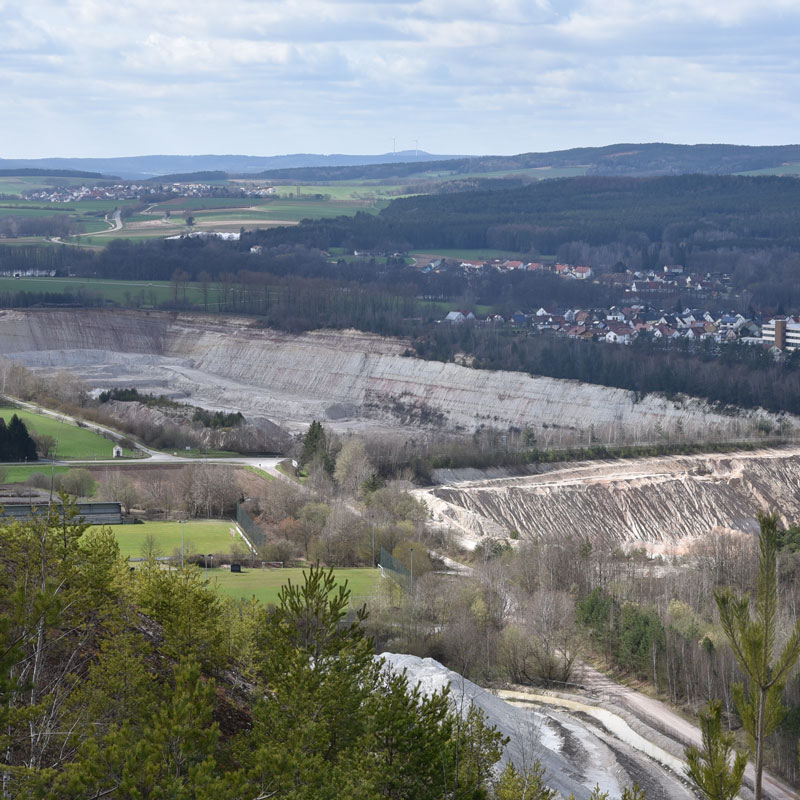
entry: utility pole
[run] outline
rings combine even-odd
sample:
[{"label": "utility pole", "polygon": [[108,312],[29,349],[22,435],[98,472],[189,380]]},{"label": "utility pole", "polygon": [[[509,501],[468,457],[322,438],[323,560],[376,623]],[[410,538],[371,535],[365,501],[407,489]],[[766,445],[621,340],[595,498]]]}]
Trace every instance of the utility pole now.
[{"label": "utility pole", "polygon": [[181,528],[181,568],[183,569],[185,565],[184,560],[185,562],[185,550],[184,527],[184,520],[182,519],[180,520]]},{"label": "utility pole", "polygon": [[375,568],[376,566],[375,551],[375,530],[374,515],[374,511],[370,511],[370,517],[372,533],[372,567]]},{"label": "utility pole", "polygon": [[409,548],[410,552],[410,589],[413,602],[413,547]]}]

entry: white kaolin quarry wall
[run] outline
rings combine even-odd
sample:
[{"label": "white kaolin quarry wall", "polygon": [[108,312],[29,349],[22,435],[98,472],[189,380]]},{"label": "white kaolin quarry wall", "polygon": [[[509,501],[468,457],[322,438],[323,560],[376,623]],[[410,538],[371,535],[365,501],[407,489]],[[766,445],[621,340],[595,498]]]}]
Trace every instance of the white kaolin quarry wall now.
[{"label": "white kaolin quarry wall", "polygon": [[202,405],[267,416],[290,427],[302,427],[313,419],[328,419],[333,427],[395,427],[399,424],[420,428],[471,432],[483,426],[504,430],[529,426],[546,436],[559,429],[646,431],[658,424],[665,430],[680,427],[686,434],[704,434],[713,429],[736,436],[736,429],[751,427],[746,415],[734,416],[717,413],[698,400],[672,401],[652,395],[639,399],[631,392],[572,381],[527,376],[522,373],[477,370],[449,363],[431,362],[402,356],[408,342],[351,331],[317,331],[295,336],[264,329],[249,320],[212,316],[90,310],[77,312],[58,311],[0,312],[0,353],[34,368],[68,368],[95,386],[130,385],[186,397]]}]

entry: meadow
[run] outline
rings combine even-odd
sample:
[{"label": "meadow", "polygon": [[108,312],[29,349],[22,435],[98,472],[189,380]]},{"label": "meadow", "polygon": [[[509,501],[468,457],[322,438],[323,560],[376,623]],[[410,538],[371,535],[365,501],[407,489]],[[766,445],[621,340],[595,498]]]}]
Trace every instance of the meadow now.
[{"label": "meadow", "polygon": [[[235,599],[255,597],[264,604],[276,603],[280,589],[290,580],[295,584],[303,583],[303,568],[250,568],[243,565],[241,573],[232,573],[229,569],[216,567],[209,561],[208,579],[222,594]],[[122,556],[128,558],[143,558],[149,536],[154,539],[157,556],[175,556],[181,552],[181,523],[174,521],[165,522],[152,521],[137,525],[109,525],[117,540]],[[246,552],[240,537],[232,535],[233,523],[225,520],[188,520],[184,524],[185,557],[200,554],[229,553],[235,542],[239,552]],[[354,603],[359,604],[372,595],[381,578],[379,571],[368,568],[346,568],[334,570],[338,583],[346,581]]]},{"label": "meadow", "polygon": [[[265,604],[277,603],[279,591],[290,579],[294,585],[303,584],[303,568],[267,569],[251,569],[243,567],[241,573],[232,573],[226,569],[209,570],[209,577],[222,594],[237,599],[245,599],[254,597]],[[346,582],[351,594],[351,604],[360,605],[373,595],[382,578],[379,571],[369,568],[343,568],[333,571],[338,583]]]},{"label": "meadow", "polygon": [[5,465],[0,467],[0,471],[2,478],[0,485],[15,484],[19,484],[23,483],[35,473],[43,473],[49,477],[51,473],[56,474],[62,474],[68,472],[69,467],[61,466],[54,467],[47,463],[36,464],[32,465]]},{"label": "meadow", "polygon": [[[111,459],[113,443],[99,434],[87,429],[78,427],[71,422],[25,410],[8,407],[0,407],[0,416],[8,423],[15,413],[24,422],[29,432],[52,436],[57,442],[55,455],[58,460],[78,460]],[[136,455],[131,451],[125,450],[125,456]]]},{"label": "meadow", "polygon": [[[153,536],[157,549],[157,555],[170,556],[181,551],[181,523],[177,521],[150,521],[145,523],[109,526],[114,533],[124,557],[142,557],[146,537]],[[233,543],[238,543],[239,549],[245,552],[246,548],[241,538],[232,536],[230,532],[234,524],[225,520],[189,520],[184,523],[184,543],[186,557],[200,553],[230,553]]]}]

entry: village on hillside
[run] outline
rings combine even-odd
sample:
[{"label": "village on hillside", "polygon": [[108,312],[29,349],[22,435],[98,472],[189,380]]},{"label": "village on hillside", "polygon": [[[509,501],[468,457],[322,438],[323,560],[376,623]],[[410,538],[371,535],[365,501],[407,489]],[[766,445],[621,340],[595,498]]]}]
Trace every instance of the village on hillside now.
[{"label": "village on hillside", "polygon": [[26,200],[53,203],[77,202],[87,200],[121,200],[142,199],[151,196],[160,197],[166,195],[177,197],[267,197],[275,194],[276,190],[273,186],[252,184],[231,190],[213,184],[193,182],[157,183],[130,183],[124,182],[111,185],[83,185],[74,187],[64,186],[36,189],[23,193],[22,197]]}]

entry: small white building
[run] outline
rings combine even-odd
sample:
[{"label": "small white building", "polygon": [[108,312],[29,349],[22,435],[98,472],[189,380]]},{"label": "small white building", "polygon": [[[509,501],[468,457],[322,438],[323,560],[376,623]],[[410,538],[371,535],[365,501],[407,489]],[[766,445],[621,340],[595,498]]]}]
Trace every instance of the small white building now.
[{"label": "small white building", "polygon": [[118,443],[113,447],[112,456],[114,458],[123,458],[123,449]]}]

